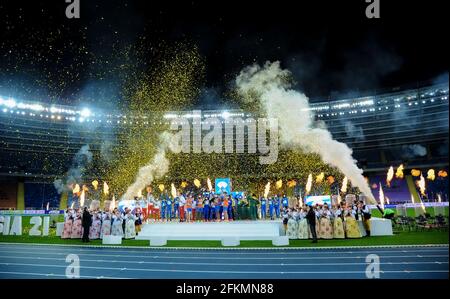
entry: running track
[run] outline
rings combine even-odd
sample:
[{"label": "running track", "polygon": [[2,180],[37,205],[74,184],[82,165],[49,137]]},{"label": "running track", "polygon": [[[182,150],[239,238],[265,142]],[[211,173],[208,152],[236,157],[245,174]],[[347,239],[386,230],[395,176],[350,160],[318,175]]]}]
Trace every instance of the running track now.
[{"label": "running track", "polygon": [[110,248],[69,246],[11,244],[0,244],[0,278],[65,278],[67,254],[77,254],[80,259],[80,278],[147,278],[170,279],[239,279],[243,278],[262,279],[299,279],[303,278],[322,279],[326,278],[337,279],[366,278],[365,271],[367,266],[366,259],[367,254],[377,254],[380,259],[380,278],[391,279],[420,279],[425,278],[436,279],[448,279],[449,267],[449,255],[448,246],[375,248],[309,249],[291,249],[287,250],[273,249],[240,249],[226,250],[214,249]]}]

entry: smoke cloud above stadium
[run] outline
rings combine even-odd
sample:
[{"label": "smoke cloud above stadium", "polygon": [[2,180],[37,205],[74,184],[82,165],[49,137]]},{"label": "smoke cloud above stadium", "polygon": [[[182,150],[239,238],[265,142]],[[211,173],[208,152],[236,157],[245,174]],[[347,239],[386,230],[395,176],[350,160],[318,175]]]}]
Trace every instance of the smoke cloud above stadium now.
[{"label": "smoke cloud above stadium", "polygon": [[356,162],[352,156],[352,150],[345,144],[334,140],[330,132],[322,127],[315,126],[313,115],[310,109],[308,97],[302,93],[292,89],[287,79],[290,75],[290,71],[281,69],[279,62],[266,62],[263,66],[255,65],[249,66],[242,70],[235,80],[236,87],[245,100],[251,100],[255,94],[262,108],[269,118],[278,118],[280,133],[280,146],[287,148],[298,148],[308,153],[318,153],[324,162],[339,169],[351,182],[353,186],[357,187],[368,197],[371,202],[376,202],[363,175],[363,171],[357,167]]},{"label": "smoke cloud above stadium", "polygon": [[93,155],[90,149],[89,145],[83,145],[73,158],[71,167],[70,168],[63,179],[55,179],[53,183],[55,187],[59,194],[66,190],[68,185],[77,183],[82,179],[85,171],[88,166],[92,161]]}]

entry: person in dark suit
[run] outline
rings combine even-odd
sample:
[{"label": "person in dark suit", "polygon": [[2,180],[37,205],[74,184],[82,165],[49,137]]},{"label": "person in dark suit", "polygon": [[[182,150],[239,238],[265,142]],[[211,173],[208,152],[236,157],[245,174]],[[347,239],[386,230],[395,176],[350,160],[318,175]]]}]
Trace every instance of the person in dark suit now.
[{"label": "person in dark suit", "polygon": [[90,227],[92,224],[92,217],[87,207],[84,207],[83,213],[82,216],[82,223],[83,231],[82,242],[89,242],[89,237]]},{"label": "person in dark suit", "polygon": [[308,210],[306,216],[308,223],[313,239],[312,243],[317,243],[316,224],[316,214],[314,209],[310,206],[308,206]]}]

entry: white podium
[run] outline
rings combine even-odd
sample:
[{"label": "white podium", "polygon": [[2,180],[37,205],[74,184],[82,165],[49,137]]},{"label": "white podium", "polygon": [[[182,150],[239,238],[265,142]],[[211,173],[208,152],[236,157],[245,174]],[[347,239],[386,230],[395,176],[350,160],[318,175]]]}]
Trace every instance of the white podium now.
[{"label": "white podium", "polygon": [[61,236],[64,228],[64,222],[60,222],[56,223],[56,236]]},{"label": "white podium", "polygon": [[[392,221],[390,219],[378,218],[373,217],[370,219],[371,225],[371,236],[386,236],[393,235],[392,225]],[[366,236],[366,232],[363,225],[362,221],[358,221],[359,226],[362,236]]]}]

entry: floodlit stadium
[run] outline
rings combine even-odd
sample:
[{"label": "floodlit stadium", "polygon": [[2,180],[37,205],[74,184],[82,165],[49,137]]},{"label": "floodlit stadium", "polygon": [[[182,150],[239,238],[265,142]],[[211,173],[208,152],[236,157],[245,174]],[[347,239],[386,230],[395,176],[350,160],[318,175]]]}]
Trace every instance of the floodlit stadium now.
[{"label": "floodlit stadium", "polygon": [[[169,284],[145,282],[139,293],[187,294],[207,296],[221,293],[283,296],[307,296],[307,290],[318,290],[311,280],[317,279],[325,293],[336,289],[323,279],[449,279],[449,103],[448,46],[442,42],[447,16],[439,1],[405,5],[396,1],[360,1],[277,1],[267,6],[258,1],[188,1],[86,0],[32,1],[0,1],[0,228],[0,282],[7,279],[72,278],[94,279],[98,290],[103,289],[98,279],[128,279],[141,285],[140,279],[170,279]],[[308,279],[306,288],[289,288],[289,279]],[[353,293],[369,292],[371,288],[365,283],[352,284]],[[69,283],[78,289],[75,279]]]},{"label": "floodlit stadium", "polygon": [[[407,89],[394,92],[362,97],[322,101],[316,101],[309,106],[314,112],[315,120],[323,122],[337,140],[346,143],[353,151],[353,156],[366,175],[376,183],[389,167],[402,164],[409,169],[448,169],[448,107],[448,83],[414,89]],[[147,125],[150,129],[153,124],[151,111],[146,115],[128,115],[115,111],[100,110],[93,107],[74,107],[2,97],[0,101],[1,166],[0,171],[2,181],[11,186],[21,182],[33,187],[36,198],[27,196],[30,207],[38,207],[45,203],[41,194],[55,199],[51,203],[57,204],[59,199],[53,188],[53,178],[66,172],[73,157],[82,146],[89,143],[92,152],[100,152],[105,142],[115,144],[122,136],[116,132],[119,127],[129,127],[139,123]],[[244,111],[236,110],[219,111],[199,110],[203,120],[214,116],[223,120],[236,117],[244,118],[252,116]],[[167,123],[180,117],[192,118],[193,112],[168,112],[163,116]],[[444,200],[449,196],[445,191],[448,186],[447,179],[430,191],[441,193]],[[394,196],[393,201],[409,201],[410,197],[402,193]],[[49,154],[55,158],[50,160],[43,158]]]}]

